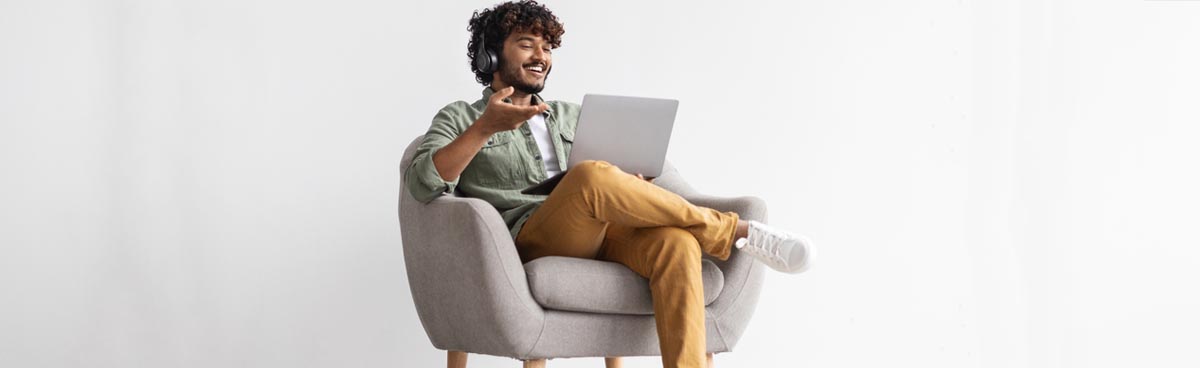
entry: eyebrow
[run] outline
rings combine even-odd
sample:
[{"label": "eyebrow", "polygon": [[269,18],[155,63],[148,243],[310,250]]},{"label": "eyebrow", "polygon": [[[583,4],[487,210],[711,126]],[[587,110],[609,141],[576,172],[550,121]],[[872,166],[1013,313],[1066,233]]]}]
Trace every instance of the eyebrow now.
[{"label": "eyebrow", "polygon": [[537,39],[536,39],[531,36],[521,36],[515,41],[518,42],[526,40],[533,41],[537,41]]}]

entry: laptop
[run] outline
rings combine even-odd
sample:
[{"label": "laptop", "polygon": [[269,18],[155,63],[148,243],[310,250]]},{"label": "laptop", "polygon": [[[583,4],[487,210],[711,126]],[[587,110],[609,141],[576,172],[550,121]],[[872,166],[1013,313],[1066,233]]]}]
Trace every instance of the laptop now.
[{"label": "laptop", "polygon": [[678,105],[679,100],[623,96],[588,94],[583,99],[575,134],[575,140],[568,155],[567,168],[557,175],[524,189],[520,193],[549,195],[572,166],[587,160],[603,160],[618,166],[622,171],[633,174],[640,173],[648,179],[661,175]]}]

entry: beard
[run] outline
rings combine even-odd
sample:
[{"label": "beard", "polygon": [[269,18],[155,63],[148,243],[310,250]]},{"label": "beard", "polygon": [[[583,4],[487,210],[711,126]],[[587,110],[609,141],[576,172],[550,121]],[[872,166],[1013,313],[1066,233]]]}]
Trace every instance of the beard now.
[{"label": "beard", "polygon": [[548,68],[545,70],[543,78],[539,81],[532,83],[527,82],[521,77],[524,72],[522,65],[512,64],[502,61],[500,76],[500,80],[506,84],[512,86],[516,90],[526,94],[535,94],[539,93],[543,90],[551,70]]}]

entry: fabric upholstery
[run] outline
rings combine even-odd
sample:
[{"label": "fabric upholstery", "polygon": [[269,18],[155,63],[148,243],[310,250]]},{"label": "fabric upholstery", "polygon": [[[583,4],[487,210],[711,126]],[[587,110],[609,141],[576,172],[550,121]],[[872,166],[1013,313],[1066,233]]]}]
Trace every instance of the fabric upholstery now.
[{"label": "fabric upholstery", "polygon": [[[548,256],[525,263],[526,274],[535,300],[542,306],[548,309],[579,312],[617,314],[653,315],[653,307],[649,281],[620,263],[568,257]],[[711,260],[702,260],[702,274],[706,305],[712,303],[720,293],[724,285],[724,277],[719,268]]]},{"label": "fabric upholstery", "polygon": [[[659,355],[654,319],[651,315],[605,314],[552,310],[537,303],[507,227],[497,210],[483,200],[447,194],[439,196],[428,203],[420,203],[405,189],[403,173],[423,137],[417,137],[408,145],[400,165],[399,216],[405,267],[412,298],[424,330],[435,348],[523,359],[571,357],[638,356]],[[719,295],[706,306],[707,349],[711,352],[731,352],[748,325],[761,291],[766,267],[736,249],[725,262],[704,256],[719,268],[724,279]],[[679,194],[695,204],[720,210],[737,212],[743,219],[767,222],[766,203],[757,197],[713,197],[696,192],[668,162],[654,184]]]}]

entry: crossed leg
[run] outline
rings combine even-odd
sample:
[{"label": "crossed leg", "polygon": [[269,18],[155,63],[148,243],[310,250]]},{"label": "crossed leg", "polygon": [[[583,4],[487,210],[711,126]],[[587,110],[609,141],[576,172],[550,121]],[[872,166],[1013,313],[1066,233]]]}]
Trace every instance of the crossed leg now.
[{"label": "crossed leg", "polygon": [[701,250],[720,259],[727,259],[738,231],[739,217],[735,212],[723,212],[693,205],[678,195],[622,171],[617,167],[605,161],[586,161],[571,168],[563,179],[541,206],[526,221],[516,240],[517,248],[523,262],[550,255],[595,258],[599,253],[609,226],[622,226],[632,228],[673,227],[679,228],[694,236]]},{"label": "crossed leg", "polygon": [[706,366],[703,288],[700,272],[702,255],[708,254],[722,260],[728,258],[738,229],[738,214],[694,206],[681,197],[627,173],[604,161],[587,161],[572,168],[539,209],[531,215],[518,235],[516,245],[523,262],[550,255],[603,259],[621,263],[650,280],[657,329],[664,367],[702,367]]}]

